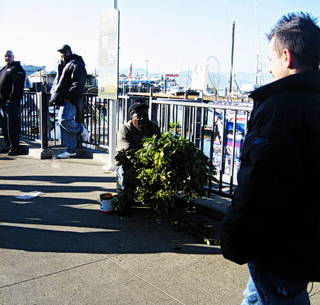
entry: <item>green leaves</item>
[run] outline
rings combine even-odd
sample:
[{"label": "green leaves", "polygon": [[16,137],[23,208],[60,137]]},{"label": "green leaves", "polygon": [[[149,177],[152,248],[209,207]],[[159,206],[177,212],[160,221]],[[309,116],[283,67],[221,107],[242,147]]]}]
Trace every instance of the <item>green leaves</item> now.
[{"label": "green leaves", "polygon": [[[129,189],[135,199],[161,213],[166,213],[171,209],[175,207],[175,199],[178,195],[178,192],[189,198],[194,198],[203,196],[206,192],[204,186],[210,181],[215,181],[216,170],[207,157],[192,143],[182,137],[178,137],[174,135],[174,131],[177,125],[171,123],[169,132],[162,134],[160,137],[154,136],[150,138],[145,138],[143,148],[136,151],[121,151],[116,155],[116,160],[123,168],[126,173],[126,179],[133,185]],[[128,194],[120,194],[118,198],[121,202],[121,197],[128,198]],[[125,190],[121,192],[129,192]]]}]

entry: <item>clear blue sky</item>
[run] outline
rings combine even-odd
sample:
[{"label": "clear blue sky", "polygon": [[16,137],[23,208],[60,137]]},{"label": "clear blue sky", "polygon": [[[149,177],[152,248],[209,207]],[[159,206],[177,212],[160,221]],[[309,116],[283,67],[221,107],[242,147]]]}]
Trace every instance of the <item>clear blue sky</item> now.
[{"label": "clear blue sky", "polygon": [[[220,71],[230,71],[232,21],[236,22],[234,72],[254,72],[256,68],[257,54],[259,54],[266,69],[267,57],[266,48],[267,42],[264,36],[282,15],[294,11],[305,11],[320,19],[320,1],[316,0],[156,0],[117,0],[121,18],[120,31],[120,69],[129,67],[132,62],[134,68],[146,68],[146,60],[148,60],[149,72],[172,73],[192,68],[193,64],[204,64],[209,56],[214,56],[220,61]],[[56,50],[64,43],[70,44],[74,52],[82,55],[90,73],[98,66],[98,48],[99,14],[104,10],[113,7],[113,0],[70,0],[66,1],[28,0],[12,0],[1,3],[0,34],[0,64],[6,49],[12,49],[16,60],[20,60],[23,64],[44,65],[51,69],[55,69],[59,55]]]}]

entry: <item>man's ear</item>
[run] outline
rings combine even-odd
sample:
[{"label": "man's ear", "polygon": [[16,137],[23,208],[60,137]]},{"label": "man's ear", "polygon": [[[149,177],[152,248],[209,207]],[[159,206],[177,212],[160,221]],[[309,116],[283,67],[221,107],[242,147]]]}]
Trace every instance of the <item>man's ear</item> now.
[{"label": "man's ear", "polygon": [[292,52],[288,49],[283,49],[282,53],[282,57],[287,68],[289,69],[293,69],[295,68],[294,63],[294,56]]}]

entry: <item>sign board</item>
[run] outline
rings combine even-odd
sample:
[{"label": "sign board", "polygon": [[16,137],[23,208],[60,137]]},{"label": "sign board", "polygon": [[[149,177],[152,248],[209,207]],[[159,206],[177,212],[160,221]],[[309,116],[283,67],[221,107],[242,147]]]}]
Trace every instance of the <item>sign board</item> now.
[{"label": "sign board", "polygon": [[100,98],[113,99],[117,99],[118,91],[119,51],[119,11],[116,9],[107,9],[100,17],[100,23],[99,46],[99,66],[98,89],[98,95]]},{"label": "sign board", "polygon": [[197,90],[203,90],[206,88],[207,82],[207,65],[204,65],[198,64],[194,66],[192,74],[192,81],[191,88]]},{"label": "sign board", "polygon": [[165,74],[165,77],[179,77],[179,74]]}]

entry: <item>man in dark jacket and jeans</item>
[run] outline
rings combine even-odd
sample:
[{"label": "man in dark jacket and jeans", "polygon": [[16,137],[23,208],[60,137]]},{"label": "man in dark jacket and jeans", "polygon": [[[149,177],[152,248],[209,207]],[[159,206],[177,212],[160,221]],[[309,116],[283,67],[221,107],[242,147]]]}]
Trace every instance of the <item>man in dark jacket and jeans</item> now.
[{"label": "man in dark jacket and jeans", "polygon": [[85,64],[81,56],[72,53],[70,45],[64,45],[57,51],[61,53],[61,60],[58,66],[58,70],[51,92],[52,94],[50,103],[55,105],[60,106],[59,113],[59,122],[61,129],[61,133],[62,139],[67,149],[66,151],[58,155],[58,158],[65,159],[76,155],[76,148],[78,144],[78,136],[80,135],[83,141],[86,141],[90,138],[87,130],[83,123],[83,95],[86,78],[86,73]]},{"label": "man in dark jacket and jeans", "polygon": [[276,81],[259,88],[252,92],[251,97],[255,101],[242,151],[241,166],[238,175],[238,186],[232,203],[223,221],[221,235],[222,250],[224,257],[239,264],[248,263],[250,277],[247,288],[244,293],[245,299],[242,304],[273,305],[305,305],[310,303],[306,288],[309,281],[320,281],[320,214],[319,191],[320,155],[320,29],[310,14],[298,13],[282,17],[268,36],[270,43],[270,70]]},{"label": "man in dark jacket and jeans", "polygon": [[1,153],[7,153],[12,156],[20,154],[19,148],[20,136],[20,100],[22,99],[23,95],[25,76],[25,71],[21,66],[19,61],[14,61],[14,55],[11,50],[7,50],[4,57],[7,64],[0,70],[0,121],[6,147],[1,150]]}]

